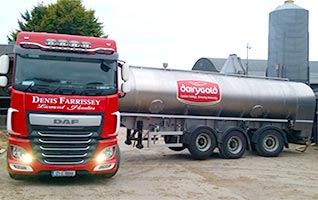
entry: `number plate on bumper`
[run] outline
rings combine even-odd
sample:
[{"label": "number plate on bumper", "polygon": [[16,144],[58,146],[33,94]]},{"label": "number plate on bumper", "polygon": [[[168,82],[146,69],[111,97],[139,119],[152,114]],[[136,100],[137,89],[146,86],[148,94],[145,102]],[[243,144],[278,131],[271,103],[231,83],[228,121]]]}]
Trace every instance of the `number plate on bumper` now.
[{"label": "number plate on bumper", "polygon": [[51,176],[54,177],[74,177],[76,175],[76,171],[74,170],[70,170],[66,171],[51,171]]}]

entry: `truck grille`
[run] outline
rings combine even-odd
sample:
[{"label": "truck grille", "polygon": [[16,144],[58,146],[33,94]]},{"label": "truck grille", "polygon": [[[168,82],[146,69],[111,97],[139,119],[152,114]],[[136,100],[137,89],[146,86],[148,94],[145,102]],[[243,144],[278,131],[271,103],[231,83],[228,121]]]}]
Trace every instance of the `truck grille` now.
[{"label": "truck grille", "polygon": [[[36,158],[39,162],[43,164],[58,165],[72,165],[83,164],[89,162],[92,158],[94,154],[98,144],[98,140],[99,136],[98,131],[98,127],[91,129],[94,127],[88,127],[92,130],[87,130],[83,127],[84,130],[73,130],[74,127],[61,127],[60,126],[61,130],[57,130],[58,127],[54,127],[55,130],[36,130],[36,127],[32,127],[34,128],[31,134],[31,145]],[[79,127],[75,128],[78,129]]]}]

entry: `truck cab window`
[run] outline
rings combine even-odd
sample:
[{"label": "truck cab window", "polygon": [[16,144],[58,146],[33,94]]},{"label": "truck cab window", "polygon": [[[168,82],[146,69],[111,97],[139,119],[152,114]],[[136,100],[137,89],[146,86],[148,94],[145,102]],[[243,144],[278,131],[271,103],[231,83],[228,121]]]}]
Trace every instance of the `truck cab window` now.
[{"label": "truck cab window", "polygon": [[[14,88],[22,91],[27,90],[30,92],[37,91],[37,86],[46,87],[48,88],[47,93],[62,94],[66,89],[75,95],[82,94],[87,90],[90,90],[89,94],[94,95],[99,95],[112,94],[117,92],[117,80],[116,63],[114,60],[92,59],[83,56],[83,58],[61,57],[49,55],[40,55],[28,54],[24,55],[18,54],[16,58],[16,67],[14,83]],[[96,89],[96,93],[91,91]],[[99,84],[90,84],[93,82]]]}]

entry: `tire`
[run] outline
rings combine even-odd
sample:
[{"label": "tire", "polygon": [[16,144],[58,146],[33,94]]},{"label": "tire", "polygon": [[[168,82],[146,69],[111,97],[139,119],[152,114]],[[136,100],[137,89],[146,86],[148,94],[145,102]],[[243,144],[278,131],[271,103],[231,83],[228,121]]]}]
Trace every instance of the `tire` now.
[{"label": "tire", "polygon": [[9,173],[10,178],[14,179],[15,180],[22,180],[26,178],[26,176],[24,175],[19,174],[15,174]]},{"label": "tire", "polygon": [[216,138],[214,132],[212,132],[209,128],[202,127],[195,129],[191,134],[189,143],[187,147],[193,158],[199,160],[203,160],[209,158],[212,154],[216,146]]},{"label": "tire", "polygon": [[[172,143],[176,143],[177,142],[177,138],[176,136],[166,135],[165,137],[164,135],[164,140],[166,144]],[[178,151],[177,152],[181,151],[185,149],[185,147],[167,147],[170,149],[174,151]]]},{"label": "tire", "polygon": [[263,128],[257,133],[259,134],[258,137],[257,141],[255,145],[255,148],[258,155],[266,157],[277,157],[282,151],[284,147],[284,142],[282,134],[277,130],[273,128]]},{"label": "tire", "polygon": [[237,159],[242,157],[245,152],[247,144],[246,137],[245,139],[244,133],[241,132],[241,131],[234,128],[225,131],[223,134],[225,134],[220,145],[220,149],[221,157],[228,159]]}]

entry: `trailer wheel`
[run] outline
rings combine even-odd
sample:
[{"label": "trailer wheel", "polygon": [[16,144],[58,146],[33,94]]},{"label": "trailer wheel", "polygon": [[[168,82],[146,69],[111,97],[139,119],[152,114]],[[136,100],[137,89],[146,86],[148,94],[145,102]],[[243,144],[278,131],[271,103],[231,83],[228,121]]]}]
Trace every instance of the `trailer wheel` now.
[{"label": "trailer wheel", "polygon": [[282,151],[284,147],[284,142],[282,134],[279,131],[272,128],[261,128],[260,130],[255,133],[259,132],[258,138],[256,143],[255,146],[256,151],[258,154],[258,155],[266,157],[275,157],[279,155]]},{"label": "trailer wheel", "polygon": [[237,159],[242,157],[245,152],[247,143],[244,134],[239,130],[235,128],[230,128],[223,132],[224,136],[220,145],[220,152],[222,157],[228,159]]},{"label": "trailer wheel", "polygon": [[211,156],[216,146],[216,138],[214,132],[209,129],[210,128],[201,127],[196,129],[191,133],[189,143],[187,147],[191,154],[194,159],[202,160],[206,159]]},{"label": "trailer wheel", "polygon": [[[172,135],[166,135],[165,137],[164,135],[164,140],[166,144],[172,143],[176,143],[177,141],[177,137]],[[170,149],[174,151],[181,151],[185,149],[185,147],[167,147]]]}]

